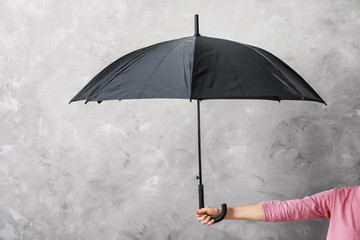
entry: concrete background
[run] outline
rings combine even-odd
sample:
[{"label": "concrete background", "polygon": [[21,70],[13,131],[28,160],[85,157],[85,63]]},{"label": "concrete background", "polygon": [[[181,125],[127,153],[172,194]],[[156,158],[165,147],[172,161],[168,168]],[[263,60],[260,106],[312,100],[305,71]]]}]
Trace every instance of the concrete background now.
[{"label": "concrete background", "polygon": [[269,200],[284,200],[302,197],[335,187],[359,185],[360,157],[359,152],[360,84],[359,77],[360,55],[360,2],[355,0],[280,1],[217,1],[213,0],[179,1],[82,0],[42,1],[0,0],[0,132],[0,239],[158,239],[325,239],[328,223],[327,219],[284,223],[261,223],[242,221],[224,221],[212,227],[205,227],[197,222],[193,212],[197,207],[197,185],[196,104],[183,100],[147,100],[82,104],[78,103],[68,104],[69,100],[97,73],[119,57],[133,50],[162,41],[193,35],[193,14],[200,14],[200,33],[205,36],[224,38],[261,47],[277,55],[302,75],[325,100],[329,106],[309,102],[231,101],[203,101],[202,106],[202,126],[205,196],[205,204],[219,206],[223,201],[230,205],[249,204]]}]

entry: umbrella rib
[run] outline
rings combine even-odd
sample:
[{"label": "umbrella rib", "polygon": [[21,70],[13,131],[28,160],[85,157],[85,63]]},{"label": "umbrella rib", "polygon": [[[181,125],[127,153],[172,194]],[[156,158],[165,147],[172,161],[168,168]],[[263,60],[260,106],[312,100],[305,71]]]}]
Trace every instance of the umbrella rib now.
[{"label": "umbrella rib", "polygon": [[171,50],[170,48],[167,52],[161,59],[154,69],[144,85],[139,93],[137,97],[140,98],[140,97],[143,92],[143,91],[148,85],[154,73],[157,69],[159,66],[163,61],[169,54],[169,53],[181,43],[184,41],[179,41],[179,43],[175,44],[176,45],[171,48]]}]

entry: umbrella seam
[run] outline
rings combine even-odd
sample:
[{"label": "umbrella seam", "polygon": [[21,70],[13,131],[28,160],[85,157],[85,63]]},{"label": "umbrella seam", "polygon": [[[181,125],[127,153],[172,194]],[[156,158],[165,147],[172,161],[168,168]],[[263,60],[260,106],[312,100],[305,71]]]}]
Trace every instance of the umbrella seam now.
[{"label": "umbrella seam", "polygon": [[[191,80],[190,84],[192,83],[193,71],[194,60],[195,52],[195,48],[196,36],[192,37],[193,39],[193,44],[194,44],[191,58],[192,60],[192,64],[190,64],[191,66],[190,65],[191,71],[190,69],[191,77],[190,75]],[[183,62],[184,70],[186,91],[190,99],[191,99],[191,92],[190,93],[189,91],[189,87],[187,81],[185,72],[186,72],[185,66],[184,62]],[[183,61],[185,60],[184,56],[183,58]],[[190,91],[191,91],[191,86],[190,87]]]},{"label": "umbrella seam", "polygon": [[[190,97],[190,102],[191,102],[193,98],[194,80],[194,71],[196,60],[195,60],[197,56],[196,53],[195,48],[196,50],[196,46],[197,38],[200,37],[198,38],[204,37],[199,35],[199,36],[193,36],[195,37],[194,41],[193,54],[193,62],[191,72],[191,87],[190,92],[191,90]],[[202,46],[200,45],[201,48],[198,50],[201,50],[202,53]],[[198,100],[202,100],[200,99],[198,98]]]}]

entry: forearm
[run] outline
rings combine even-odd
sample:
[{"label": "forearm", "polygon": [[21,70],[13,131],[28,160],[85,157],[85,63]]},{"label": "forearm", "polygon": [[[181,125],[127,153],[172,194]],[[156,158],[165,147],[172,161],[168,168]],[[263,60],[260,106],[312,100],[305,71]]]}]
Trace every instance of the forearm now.
[{"label": "forearm", "polygon": [[231,220],[241,220],[260,221],[264,221],[265,217],[264,215],[264,211],[261,203],[245,206],[238,206],[228,207],[227,212],[227,213],[224,219]]}]

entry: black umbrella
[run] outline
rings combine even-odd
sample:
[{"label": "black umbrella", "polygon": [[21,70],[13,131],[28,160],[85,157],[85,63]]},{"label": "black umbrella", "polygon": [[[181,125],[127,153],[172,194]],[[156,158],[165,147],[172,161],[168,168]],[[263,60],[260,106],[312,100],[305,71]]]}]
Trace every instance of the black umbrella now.
[{"label": "black umbrella", "polygon": [[[194,36],[163,42],[131,52],[112,63],[91,80],[70,102],[81,100],[101,102],[105,100],[139,99],[152,98],[171,98],[197,100],[198,128],[199,175],[196,177],[199,181],[199,208],[204,207],[204,203],[201,164],[200,117],[200,101],[210,99],[263,99],[280,101],[285,100],[297,100],[314,101],[326,104],[322,98],[306,83],[302,77],[281,60],[272,54],[260,48],[249,45],[227,40],[200,36],[198,22],[198,15],[195,15],[195,32]],[[221,221],[226,213],[226,204],[222,204],[222,211],[219,217],[215,218],[215,222]]]}]

